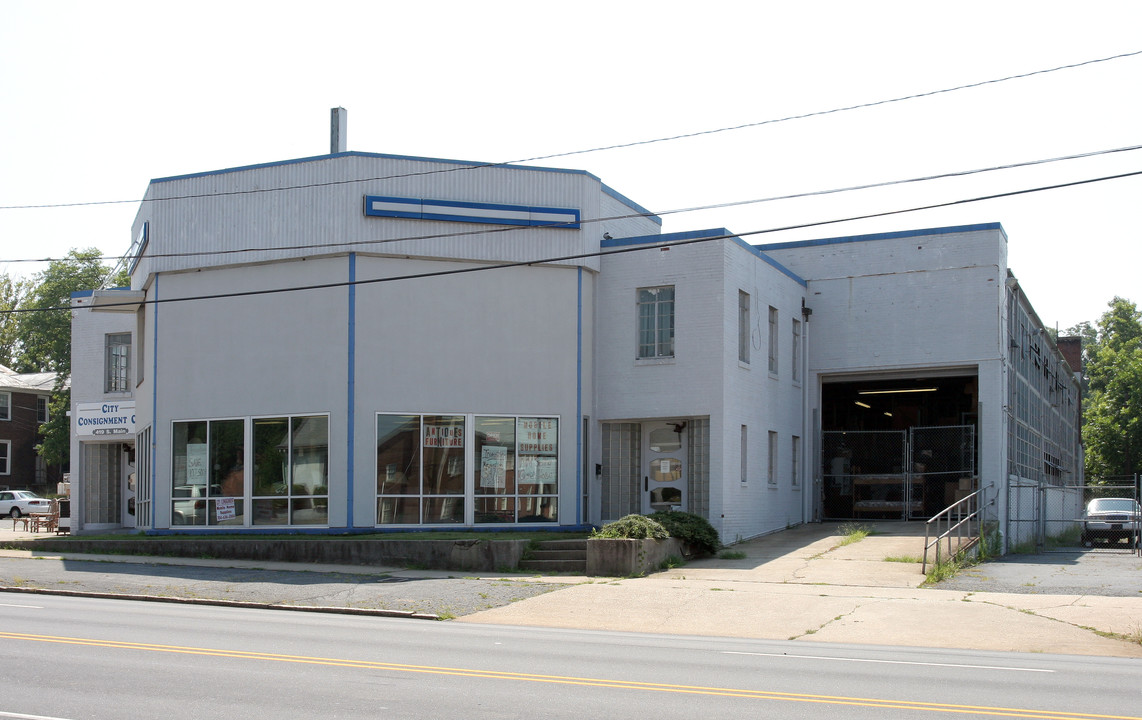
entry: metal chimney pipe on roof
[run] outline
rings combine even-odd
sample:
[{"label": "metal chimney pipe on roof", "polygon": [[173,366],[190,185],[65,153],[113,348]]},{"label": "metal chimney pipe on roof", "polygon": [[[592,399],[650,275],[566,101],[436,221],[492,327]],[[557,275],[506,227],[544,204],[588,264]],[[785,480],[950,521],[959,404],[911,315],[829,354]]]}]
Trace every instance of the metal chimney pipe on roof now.
[{"label": "metal chimney pipe on roof", "polygon": [[331,109],[331,118],[330,153],[332,154],[347,152],[347,110],[340,107]]}]

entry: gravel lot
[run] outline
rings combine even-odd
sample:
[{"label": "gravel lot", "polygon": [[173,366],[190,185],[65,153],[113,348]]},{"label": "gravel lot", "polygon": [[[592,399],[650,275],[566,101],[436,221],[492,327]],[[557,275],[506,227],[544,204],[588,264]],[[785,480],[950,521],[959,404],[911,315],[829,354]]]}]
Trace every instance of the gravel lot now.
[{"label": "gravel lot", "polygon": [[419,578],[402,571],[401,576],[331,572],[289,571],[77,560],[0,558],[0,586],[8,587],[277,604],[301,606],[365,608],[428,614],[445,618],[456,617],[508,604],[570,586],[566,584],[510,578],[484,578],[436,573]]}]

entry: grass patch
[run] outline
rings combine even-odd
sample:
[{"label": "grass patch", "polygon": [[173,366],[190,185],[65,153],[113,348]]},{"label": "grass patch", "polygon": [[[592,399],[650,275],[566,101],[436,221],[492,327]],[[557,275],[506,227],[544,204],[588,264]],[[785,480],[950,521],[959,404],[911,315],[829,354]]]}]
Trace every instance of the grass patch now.
[{"label": "grass patch", "polygon": [[722,550],[718,555],[719,559],[731,560],[745,559],[747,556],[745,552],[732,550]]},{"label": "grass patch", "polygon": [[926,575],[925,585],[933,585],[953,577],[966,567],[962,554],[958,554],[954,557],[940,562],[931,566]]},{"label": "grass patch", "polygon": [[904,555],[899,556],[889,556],[884,558],[885,563],[886,562],[909,563],[918,564],[922,563],[922,558],[918,556]]},{"label": "grass patch", "polygon": [[661,561],[659,565],[659,570],[670,570],[684,565],[685,563],[684,559],[676,555],[670,555]]},{"label": "grass patch", "polygon": [[847,523],[840,526],[841,540],[837,547],[841,547],[858,542],[869,536],[874,532],[871,527],[863,524],[851,523]]},{"label": "grass patch", "polygon": [[1044,544],[1046,549],[1052,549],[1062,547],[1076,547],[1080,545],[1081,541],[1082,531],[1081,527],[1074,526],[1057,535],[1047,537]]}]

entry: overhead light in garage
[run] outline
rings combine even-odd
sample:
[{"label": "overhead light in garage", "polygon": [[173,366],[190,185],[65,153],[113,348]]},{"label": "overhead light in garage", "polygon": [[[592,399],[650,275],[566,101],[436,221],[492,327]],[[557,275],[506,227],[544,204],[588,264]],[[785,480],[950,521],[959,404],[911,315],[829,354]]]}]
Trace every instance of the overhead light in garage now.
[{"label": "overhead light in garage", "polygon": [[939,389],[935,387],[928,387],[926,388],[904,388],[900,389],[872,390],[858,391],[858,395],[867,395],[890,394],[906,393],[933,392]]}]

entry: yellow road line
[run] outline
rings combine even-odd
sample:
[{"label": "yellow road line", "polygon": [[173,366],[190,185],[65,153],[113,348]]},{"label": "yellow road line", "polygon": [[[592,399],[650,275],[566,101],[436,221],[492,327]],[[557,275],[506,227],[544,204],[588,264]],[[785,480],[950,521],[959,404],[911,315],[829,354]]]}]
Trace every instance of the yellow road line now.
[{"label": "yellow road line", "polygon": [[934,712],[984,715],[998,717],[1029,718],[1040,720],[1142,720],[1139,716],[1112,715],[912,701],[810,694],[714,687],[681,685],[608,679],[523,673],[465,668],[414,665],[398,663],[291,655],[213,648],[193,647],[19,633],[0,631],[0,638],[18,640],[142,651],[173,653],[342,667],[489,679],[545,683],[606,688],[800,702],[895,709],[924,710]]}]

